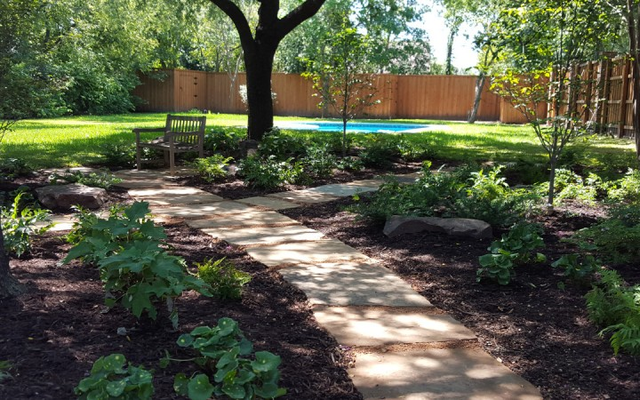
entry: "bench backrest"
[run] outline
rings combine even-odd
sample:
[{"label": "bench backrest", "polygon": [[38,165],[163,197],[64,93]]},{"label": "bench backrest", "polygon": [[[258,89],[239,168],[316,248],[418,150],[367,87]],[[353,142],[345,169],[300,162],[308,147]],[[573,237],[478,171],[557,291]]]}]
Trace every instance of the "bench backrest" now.
[{"label": "bench backrest", "polygon": [[175,142],[194,144],[201,143],[204,137],[206,121],[206,117],[176,116],[172,115],[168,115],[166,120],[165,137],[169,135],[173,136]]}]

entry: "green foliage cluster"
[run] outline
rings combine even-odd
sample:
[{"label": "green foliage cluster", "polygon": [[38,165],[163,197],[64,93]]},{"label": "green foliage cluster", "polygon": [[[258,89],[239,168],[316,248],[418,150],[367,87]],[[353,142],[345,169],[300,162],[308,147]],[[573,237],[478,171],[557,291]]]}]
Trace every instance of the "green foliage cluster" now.
[{"label": "green foliage cluster", "polygon": [[579,254],[568,254],[561,257],[550,265],[554,268],[558,268],[562,270],[565,277],[572,281],[582,284],[590,282],[596,273],[602,269],[601,265],[593,256],[589,255],[582,256]]},{"label": "green foliage cluster", "polygon": [[239,158],[241,154],[241,142],[246,139],[248,130],[234,127],[220,127],[218,126],[205,133],[204,146],[206,150],[210,150],[216,153],[222,154],[228,157]]},{"label": "green foliage cluster", "polygon": [[118,178],[107,171],[94,172],[84,173],[78,170],[73,171],[71,170],[66,170],[63,174],[53,173],[50,177],[50,182],[55,185],[62,181],[66,183],[76,183],[88,186],[109,189],[114,185],[122,182],[122,179]]},{"label": "green foliage cluster", "polygon": [[600,256],[606,261],[614,263],[637,262],[640,258],[640,205],[636,204],[625,204],[612,207],[609,218],[590,227],[579,230],[569,241],[576,243],[583,249],[589,251],[597,251]]},{"label": "green foliage cluster", "polygon": [[105,357],[101,357],[94,362],[89,377],[82,379],[74,390],[79,400],[146,400],[151,399],[154,392],[152,373],[144,369],[142,366],[136,367],[130,364],[127,367],[127,360],[123,354],[112,354]]},{"label": "green foliage cluster", "polygon": [[487,172],[483,170],[478,171],[471,167],[459,168],[451,172],[441,171],[433,172],[429,170],[430,162],[425,162],[422,171],[422,175],[414,184],[401,184],[393,180],[387,181],[370,198],[355,205],[352,209],[363,217],[368,218],[376,222],[383,222],[392,215],[434,216],[474,218],[483,220],[495,226],[509,226],[522,219],[525,214],[533,209],[540,199],[536,194],[523,189],[510,189],[500,174],[500,167],[495,168]]},{"label": "green foliage cluster", "polygon": [[0,181],[10,181],[16,178],[29,175],[34,171],[23,159],[17,158],[2,158],[0,161]]},{"label": "green foliage cluster", "polygon": [[16,192],[12,193],[13,199],[9,207],[0,206],[0,218],[2,225],[2,231],[4,235],[4,250],[19,257],[29,252],[31,248],[31,242],[32,236],[42,234],[52,227],[50,224],[44,224],[37,228],[37,224],[45,221],[49,214],[48,211],[33,206],[31,196],[25,191],[19,190]]},{"label": "green foliage cluster", "polygon": [[585,178],[568,169],[556,168],[555,185],[556,198],[559,200],[568,199],[577,199],[590,204],[594,204],[603,188],[603,183],[601,178],[597,175],[591,173]]},{"label": "green foliage cluster", "polygon": [[541,237],[542,230],[537,224],[523,223],[519,223],[512,227],[509,232],[503,235],[500,240],[494,241],[488,249],[490,253],[479,257],[480,268],[477,271],[477,281],[479,282],[486,278],[495,281],[501,285],[508,285],[515,275],[515,267],[532,261],[541,262],[545,261],[546,257],[540,253],[534,255],[534,251],[540,248],[544,248],[544,243]]},{"label": "green foliage cluster", "polygon": [[636,169],[629,169],[625,175],[625,176],[613,182],[612,186],[608,191],[608,198],[615,201],[640,202],[640,170]]},{"label": "green foliage cluster", "polygon": [[[201,326],[196,328],[189,333],[180,336],[176,343],[181,347],[191,349],[196,355],[193,360],[204,372],[188,377],[180,372],[175,378],[174,387],[177,393],[188,397],[192,400],[205,400],[213,396],[227,396],[232,399],[249,400],[258,398],[271,399],[279,397],[286,394],[286,390],[277,386],[281,375],[278,369],[281,361],[280,357],[266,351],[253,352],[253,344],[245,338],[236,321],[229,318],[221,318],[215,327]],[[172,360],[167,355],[162,364],[166,365]]]},{"label": "green foliage cluster", "polygon": [[206,260],[202,263],[196,263],[198,270],[198,277],[211,287],[211,292],[213,296],[222,299],[237,300],[241,298],[243,286],[250,282],[251,278],[250,274],[238,270],[232,262],[224,258],[214,261],[210,259]]},{"label": "green foliage cluster", "polygon": [[0,360],[0,384],[5,380],[12,378],[12,376],[10,372],[9,372],[12,368],[13,367],[11,362],[4,360]]},{"label": "green foliage cluster", "polygon": [[300,182],[305,176],[303,173],[303,167],[301,162],[294,162],[292,158],[282,161],[278,160],[274,155],[265,158],[261,158],[257,156],[250,156],[240,161],[239,165],[238,172],[249,186],[267,189],[274,189],[282,186],[286,184],[292,184]]},{"label": "green foliage cluster", "polygon": [[[136,150],[135,143],[127,142],[129,143],[123,143],[118,142],[114,143],[106,143],[100,146],[100,152],[103,158],[102,162],[108,167],[121,168],[131,168],[135,166],[136,162]],[[149,150],[149,148],[142,148],[143,151]]]},{"label": "green foliage cluster", "polygon": [[230,162],[233,161],[233,157],[226,157],[220,154],[214,154],[213,156],[202,158],[197,158],[189,164],[194,168],[196,174],[209,183],[221,180],[226,178],[227,174],[226,168],[228,167]]},{"label": "green foliage cluster", "polygon": [[600,274],[600,281],[585,297],[590,319],[596,324],[604,328],[599,334],[612,333],[610,341],[615,354],[622,350],[636,356],[640,354],[640,285],[628,286],[616,271],[602,270]]},{"label": "green foliage cluster", "polygon": [[317,178],[328,178],[333,174],[333,170],[337,168],[337,157],[331,151],[329,145],[316,145],[307,148],[305,153],[307,154],[301,159],[301,162],[305,171],[309,176]]},{"label": "green foliage cluster", "polygon": [[66,263],[74,259],[80,259],[87,263],[94,263],[98,268],[106,292],[105,303],[110,308],[119,303],[139,318],[145,313],[154,320],[157,315],[156,303],[165,301],[171,314],[170,319],[175,327],[178,323],[177,309],[173,308],[173,301],[186,290],[195,290],[204,295],[210,295],[207,285],[196,277],[187,273],[184,259],[166,253],[164,241],[166,235],[162,227],[155,226],[152,220],[147,218],[149,211],[147,202],[137,202],[119,213],[115,212],[107,219],[93,218],[83,214],[71,238],[77,242],[62,262]]}]

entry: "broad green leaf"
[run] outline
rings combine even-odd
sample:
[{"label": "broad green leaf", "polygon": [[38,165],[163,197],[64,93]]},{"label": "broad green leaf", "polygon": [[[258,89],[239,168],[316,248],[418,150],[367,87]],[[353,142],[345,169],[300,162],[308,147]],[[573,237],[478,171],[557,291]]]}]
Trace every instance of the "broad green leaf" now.
[{"label": "broad green leaf", "polygon": [[207,375],[203,374],[198,374],[188,382],[188,395],[191,400],[208,400],[212,396],[214,388],[211,384]]},{"label": "broad green leaf", "polygon": [[281,358],[267,351],[255,352],[256,360],[251,363],[253,370],[257,372],[265,372],[276,369],[281,363]]},{"label": "broad green leaf", "polygon": [[127,384],[124,380],[121,380],[117,381],[110,382],[106,385],[106,389],[107,393],[111,396],[116,397],[120,396],[124,391],[127,385]]},{"label": "broad green leaf", "polygon": [[180,395],[187,396],[188,394],[188,388],[189,380],[185,375],[184,373],[179,373],[175,376],[174,380],[174,384],[173,385],[174,391]]}]

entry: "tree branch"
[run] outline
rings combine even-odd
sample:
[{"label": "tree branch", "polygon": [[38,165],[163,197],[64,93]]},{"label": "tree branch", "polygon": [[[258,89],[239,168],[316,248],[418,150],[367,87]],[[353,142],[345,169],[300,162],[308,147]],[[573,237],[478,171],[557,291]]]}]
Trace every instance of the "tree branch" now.
[{"label": "tree branch", "polygon": [[303,22],[315,15],[326,0],[306,0],[306,1],[283,17],[280,21],[278,28],[278,33],[279,39],[283,39],[286,35]]},{"label": "tree branch", "polygon": [[249,24],[245,16],[240,8],[235,3],[230,0],[209,0],[224,12],[233,22],[238,32],[242,46],[245,51],[252,49],[254,42]]}]

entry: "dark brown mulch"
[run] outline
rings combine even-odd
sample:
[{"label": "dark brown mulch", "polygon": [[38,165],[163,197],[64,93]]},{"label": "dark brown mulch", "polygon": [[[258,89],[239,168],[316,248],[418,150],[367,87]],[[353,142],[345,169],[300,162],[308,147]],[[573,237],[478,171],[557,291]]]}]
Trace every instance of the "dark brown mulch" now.
[{"label": "dark brown mulch", "polygon": [[[220,317],[233,317],[257,350],[268,350],[282,357],[282,386],[289,390],[283,399],[336,400],[361,399],[342,365],[349,362],[350,356],[314,320],[304,294],[284,281],[281,276],[249,258],[244,251],[179,224],[167,226],[169,240],[175,247],[175,251],[191,264],[205,259],[226,257],[243,270],[252,274],[252,280],[247,286],[241,302],[223,302],[189,293],[177,301],[180,312],[180,332],[173,332],[166,316],[159,316],[155,323],[144,319],[140,324],[127,312],[118,308],[105,312],[101,285],[95,268],[81,266],[75,262],[70,265],[57,266],[69,249],[59,236],[48,234],[35,242],[33,254],[28,258],[11,261],[13,274],[27,286],[29,292],[15,299],[0,301],[0,359],[12,362],[11,377],[0,384],[0,399],[73,399],[73,388],[88,372],[93,362],[100,356],[117,352],[122,353],[132,362],[155,370],[155,398],[165,399],[178,398],[172,391],[173,377],[179,371],[192,372],[194,367],[173,364],[165,370],[159,368],[158,362],[166,350],[184,359],[175,342],[180,333],[187,332],[199,325],[214,325]],[[127,328],[128,336],[118,336],[117,327]]]},{"label": "dark brown mulch", "polygon": [[[547,264],[518,268],[515,283],[506,287],[475,282],[478,257],[486,252],[491,240],[475,240],[428,233],[388,238],[382,234],[382,227],[356,220],[353,214],[340,210],[351,201],[346,199],[309,207],[287,210],[283,213],[351,246],[372,257],[380,260],[388,267],[399,274],[436,306],[446,311],[476,333],[483,348],[515,372],[539,387],[545,399],[638,399],[640,392],[640,360],[624,354],[615,357],[606,339],[598,338],[598,329],[588,321],[583,295],[590,289],[566,283],[566,289],[560,290],[557,284],[564,283],[564,278]],[[550,262],[565,253],[576,250],[558,239],[582,227],[592,224],[603,212],[572,203],[570,207],[551,216],[539,217],[545,228],[546,254]],[[630,283],[640,283],[640,269],[631,264],[617,268]]]}]

